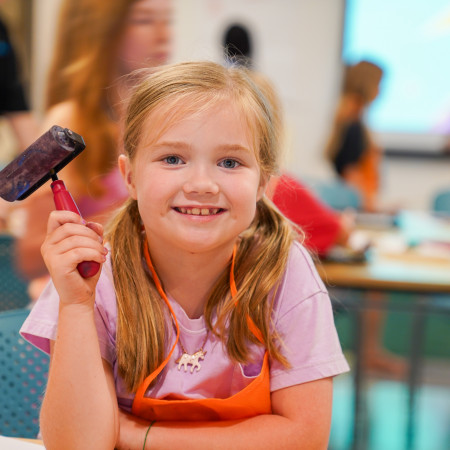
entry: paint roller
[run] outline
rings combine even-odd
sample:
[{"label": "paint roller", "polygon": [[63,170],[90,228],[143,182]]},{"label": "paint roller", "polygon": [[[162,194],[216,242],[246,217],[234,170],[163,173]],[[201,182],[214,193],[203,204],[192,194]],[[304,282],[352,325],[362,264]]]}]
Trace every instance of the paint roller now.
[{"label": "paint roller", "polygon": [[[56,210],[66,210],[74,212],[81,216],[77,206],[62,180],[58,179],[57,173],[85,149],[85,144],[83,138],[72,130],[55,125],[40,137],[18,156],[0,171],[0,197],[7,201],[12,202],[25,199],[52,178],[51,187],[53,194]],[[78,264],[77,269],[82,277],[87,278],[94,276],[99,270],[100,264],[94,261],[85,261]]]}]

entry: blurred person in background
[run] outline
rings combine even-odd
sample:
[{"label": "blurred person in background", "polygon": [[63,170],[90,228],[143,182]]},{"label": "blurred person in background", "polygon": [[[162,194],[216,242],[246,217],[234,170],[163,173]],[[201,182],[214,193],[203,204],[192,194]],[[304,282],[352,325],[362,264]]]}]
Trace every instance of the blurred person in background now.
[{"label": "blurred person in background", "polygon": [[383,76],[383,71],[381,67],[369,61],[361,61],[356,64],[347,66],[344,75],[341,94],[335,112],[334,121],[325,154],[332,164],[336,173],[347,183],[356,189],[361,195],[363,209],[368,212],[376,212],[378,208],[378,200],[381,156],[382,152],[373,139],[369,130],[364,122],[364,115],[370,105],[378,96],[380,83]]},{"label": "blurred person in background", "polygon": [[[61,171],[61,176],[79,208],[85,220],[103,223],[108,219],[109,215],[128,195],[116,165],[118,155],[121,151],[121,132],[119,128],[119,118],[132,81],[127,75],[137,69],[165,64],[171,55],[172,27],[172,0],[115,0],[111,2],[100,0],[63,0],[61,8],[53,58],[48,75],[46,110],[42,133],[54,125],[66,127],[83,136],[86,144],[86,150]],[[19,270],[30,279],[48,275],[40,252],[40,247],[46,235],[46,218],[55,207],[50,186],[43,186],[27,200],[19,205],[24,220],[18,243]],[[31,294],[34,299],[42,289],[42,278],[31,284]]]},{"label": "blurred person in background", "polygon": [[[382,155],[382,150],[376,143],[364,121],[364,116],[372,102],[377,98],[381,81],[383,76],[383,68],[371,62],[363,60],[353,65],[346,66],[341,93],[335,113],[333,126],[326,149],[326,155],[331,162],[336,172],[346,183],[355,188],[360,193],[362,201],[362,209],[366,212],[372,213],[381,211],[378,202],[380,179],[380,166]],[[380,373],[398,378],[404,378],[407,371],[407,364],[405,359],[391,353],[383,345],[383,333],[385,321],[385,312],[382,305],[389,300],[384,294],[377,292],[367,292],[367,298],[370,303],[374,304],[376,308],[365,310],[362,316],[364,335],[363,339],[362,366],[366,370]]]},{"label": "blurred person in background", "polygon": [[[28,103],[20,74],[17,56],[6,25],[0,16],[0,115],[7,119],[17,141],[17,146],[19,151],[24,150],[37,137],[38,129],[38,125],[36,119],[30,111]],[[0,3],[4,3],[4,0],[0,0]]]},{"label": "blurred person in background", "polygon": [[[38,124],[36,119],[30,110],[20,74],[18,60],[15,49],[11,40],[7,25],[0,15],[0,118],[5,120],[0,123],[1,128],[0,141],[0,169],[2,168],[14,158],[15,154],[25,149],[38,136]],[[11,204],[0,198],[0,232],[8,231],[8,218]],[[0,0],[0,3],[4,3],[4,0]]]}]

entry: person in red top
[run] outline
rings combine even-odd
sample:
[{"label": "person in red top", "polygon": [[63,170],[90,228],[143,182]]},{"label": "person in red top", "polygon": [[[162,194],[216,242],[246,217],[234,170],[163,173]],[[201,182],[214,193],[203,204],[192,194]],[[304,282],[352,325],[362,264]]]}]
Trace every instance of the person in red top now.
[{"label": "person in red top", "polygon": [[270,186],[269,195],[273,202],[286,217],[301,228],[305,234],[305,239],[303,243],[309,250],[315,253],[320,257],[326,256],[330,249],[336,245],[345,245],[354,226],[353,214],[349,213],[338,213],[320,200],[309,188],[301,184],[299,180],[288,174],[284,174],[281,176],[273,179]]}]

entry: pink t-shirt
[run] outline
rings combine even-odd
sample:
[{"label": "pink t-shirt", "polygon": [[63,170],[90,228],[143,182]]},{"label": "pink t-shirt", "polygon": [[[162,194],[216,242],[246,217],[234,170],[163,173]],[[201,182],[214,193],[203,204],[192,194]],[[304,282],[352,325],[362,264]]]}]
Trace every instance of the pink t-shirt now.
[{"label": "pink t-shirt", "polygon": [[[294,243],[289,256],[288,265],[274,302],[273,322],[283,341],[283,351],[292,367],[287,369],[275,360],[270,360],[270,382],[272,391],[298,384],[336,375],[350,370],[342,352],[334,323],[330,299],[307,251],[299,243]],[[252,345],[253,363],[243,365],[233,362],[228,356],[220,341],[210,333],[203,348],[207,352],[204,360],[200,360],[201,371],[179,370],[175,362],[183,353],[179,344],[156,384],[147,392],[150,397],[185,396],[191,398],[226,398],[240,391],[259,374],[265,349]],[[117,314],[110,259],[104,265],[97,287],[95,306],[95,318],[102,357],[110,363],[114,372],[117,396],[120,408],[130,411],[134,395],[128,392],[119,376],[115,351]],[[22,336],[48,354],[50,347],[50,341],[56,338],[58,318],[58,295],[51,281],[35,305],[21,329]],[[175,299],[169,298],[180,327],[180,340],[190,354],[201,348],[207,333],[204,318],[190,319]],[[175,342],[175,329],[173,331],[168,348]]]},{"label": "pink t-shirt", "polygon": [[77,200],[77,205],[83,217],[88,218],[90,217],[119,206],[130,196],[118,168],[116,167],[109,172],[101,177],[102,186],[106,190],[100,198],[95,198],[89,195],[85,195]]}]

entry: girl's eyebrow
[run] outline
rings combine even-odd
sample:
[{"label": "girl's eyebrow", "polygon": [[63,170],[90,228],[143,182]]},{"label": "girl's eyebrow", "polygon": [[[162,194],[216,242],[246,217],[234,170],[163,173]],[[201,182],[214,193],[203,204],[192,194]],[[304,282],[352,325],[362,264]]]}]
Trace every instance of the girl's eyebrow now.
[{"label": "girl's eyebrow", "polygon": [[252,150],[245,146],[238,144],[222,144],[217,147],[218,149],[228,151],[243,152],[241,151],[248,152],[252,152]]},{"label": "girl's eyebrow", "polygon": [[[188,143],[181,141],[161,141],[163,142],[158,142],[152,147],[156,148],[165,148],[184,149],[188,149],[192,147]],[[217,150],[229,151],[234,152],[252,152],[251,149],[240,144],[220,144],[216,146]]]},{"label": "girl's eyebrow", "polygon": [[156,149],[163,148],[188,149],[191,146],[185,142],[181,141],[162,141],[154,144],[152,147]]}]

